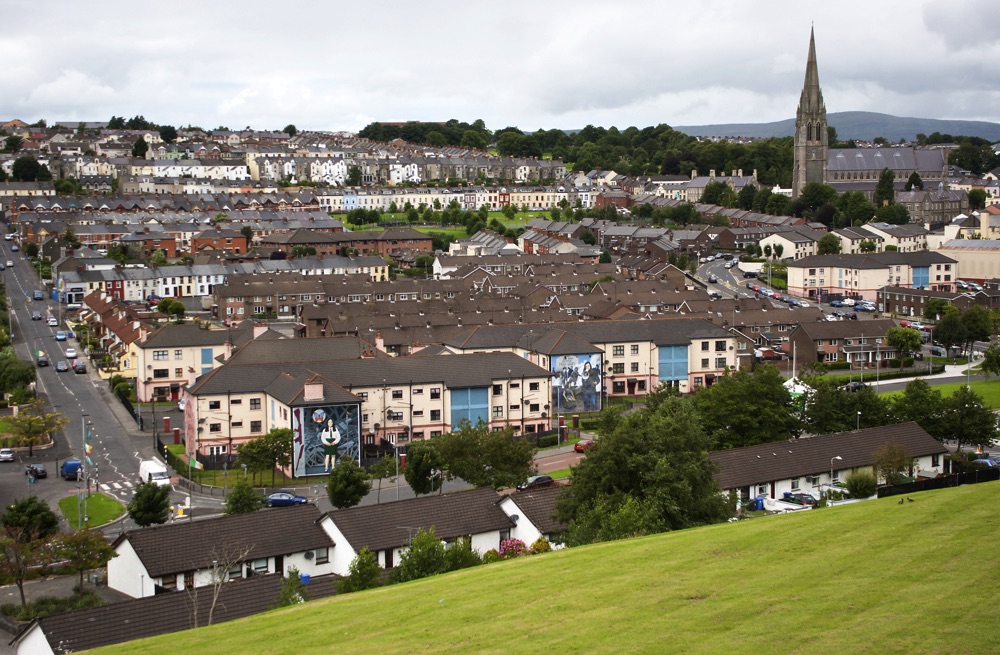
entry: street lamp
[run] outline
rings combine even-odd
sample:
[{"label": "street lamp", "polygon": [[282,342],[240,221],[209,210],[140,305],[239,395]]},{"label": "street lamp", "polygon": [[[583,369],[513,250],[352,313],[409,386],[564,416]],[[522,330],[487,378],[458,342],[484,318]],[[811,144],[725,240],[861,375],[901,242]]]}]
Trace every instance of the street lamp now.
[{"label": "street lamp", "polygon": [[856,430],[860,430],[860,421],[861,413],[859,410],[857,413]]},{"label": "street lamp", "polygon": [[[86,433],[87,418],[89,415],[85,413],[81,415],[81,451],[82,459],[80,471],[77,472],[78,519],[78,530],[83,529],[84,517],[86,510],[84,495],[80,488],[81,480],[87,473],[87,464],[89,458],[87,450]],[[89,494],[89,477],[87,482]]]},{"label": "street lamp", "polygon": [[834,478],[833,474],[834,470],[834,466],[833,462],[836,460],[842,460],[841,456],[838,455],[831,458],[830,471],[831,482],[830,483],[831,489],[834,482]]},{"label": "street lamp", "polygon": [[[155,391],[155,387],[153,387],[152,400],[152,417],[153,445],[154,451],[157,451],[157,430],[155,414],[156,395]],[[147,385],[152,384],[152,378],[147,377],[146,381]]]}]

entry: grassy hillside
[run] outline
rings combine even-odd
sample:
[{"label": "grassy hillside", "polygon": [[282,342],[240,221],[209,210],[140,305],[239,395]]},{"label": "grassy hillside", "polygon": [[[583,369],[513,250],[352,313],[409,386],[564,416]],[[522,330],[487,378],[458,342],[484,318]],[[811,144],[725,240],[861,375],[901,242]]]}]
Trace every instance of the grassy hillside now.
[{"label": "grassy hillside", "polygon": [[996,583],[999,482],[913,495],[914,502],[898,505],[898,499],[888,499],[562,551],[473,569],[393,587],[324,600],[243,620],[96,651],[102,653],[145,653],[306,655],[332,653],[689,653],[1000,653]]}]

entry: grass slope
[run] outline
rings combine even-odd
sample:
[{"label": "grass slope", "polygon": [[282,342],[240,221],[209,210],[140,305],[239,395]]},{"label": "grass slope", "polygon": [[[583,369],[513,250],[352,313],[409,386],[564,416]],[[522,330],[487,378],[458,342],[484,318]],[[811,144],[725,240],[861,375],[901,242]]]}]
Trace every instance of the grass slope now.
[{"label": "grass slope", "polygon": [[1000,482],[912,495],[915,502],[900,504],[893,498],[561,551],[275,611],[257,617],[94,651],[102,653],[183,653],[187,655],[214,655],[222,650],[244,654],[307,655],[326,653],[660,653],[999,653],[998,608],[994,575]]}]

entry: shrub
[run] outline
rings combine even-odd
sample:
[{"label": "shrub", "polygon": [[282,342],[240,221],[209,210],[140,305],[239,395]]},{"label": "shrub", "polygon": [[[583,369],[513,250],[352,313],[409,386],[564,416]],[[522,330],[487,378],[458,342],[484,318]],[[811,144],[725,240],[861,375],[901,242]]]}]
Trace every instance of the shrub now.
[{"label": "shrub", "polygon": [[473,550],[470,541],[463,539],[459,540],[450,544],[445,553],[446,565],[446,571],[452,571],[477,566],[481,564],[482,560],[477,551]]},{"label": "shrub", "polygon": [[853,498],[867,498],[875,495],[877,488],[877,481],[873,473],[869,470],[861,470],[850,473],[845,480],[845,486]]},{"label": "shrub", "polygon": [[831,362],[826,364],[829,370],[845,370],[851,368],[851,362]]},{"label": "shrub", "polygon": [[549,543],[544,536],[540,536],[530,547],[530,554],[538,554],[552,551]]},{"label": "shrub", "polygon": [[501,542],[499,554],[501,559],[505,560],[520,557],[529,554],[526,546],[523,541],[516,539],[508,539]]},{"label": "shrub", "polygon": [[497,562],[501,560],[499,552],[495,549],[491,549],[482,555],[482,564],[489,564]]}]

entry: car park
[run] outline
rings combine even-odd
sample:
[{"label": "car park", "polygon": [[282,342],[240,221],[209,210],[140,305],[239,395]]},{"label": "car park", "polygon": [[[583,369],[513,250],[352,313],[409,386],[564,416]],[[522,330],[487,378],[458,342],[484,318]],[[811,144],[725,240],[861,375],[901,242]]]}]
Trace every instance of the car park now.
[{"label": "car park", "polygon": [[268,507],[282,507],[299,505],[308,503],[308,498],[285,492],[277,492],[271,494],[265,498],[265,505]]},{"label": "car park", "polygon": [[61,360],[56,363],[55,370],[58,372],[67,372],[70,368],[68,362]]},{"label": "car park", "polygon": [[554,479],[548,475],[536,475],[531,477],[524,483],[517,485],[516,490],[521,491],[546,488],[553,486],[555,483]]},{"label": "car park", "polygon": [[15,461],[15,457],[14,452],[11,448],[0,448],[0,462],[11,462]]}]

